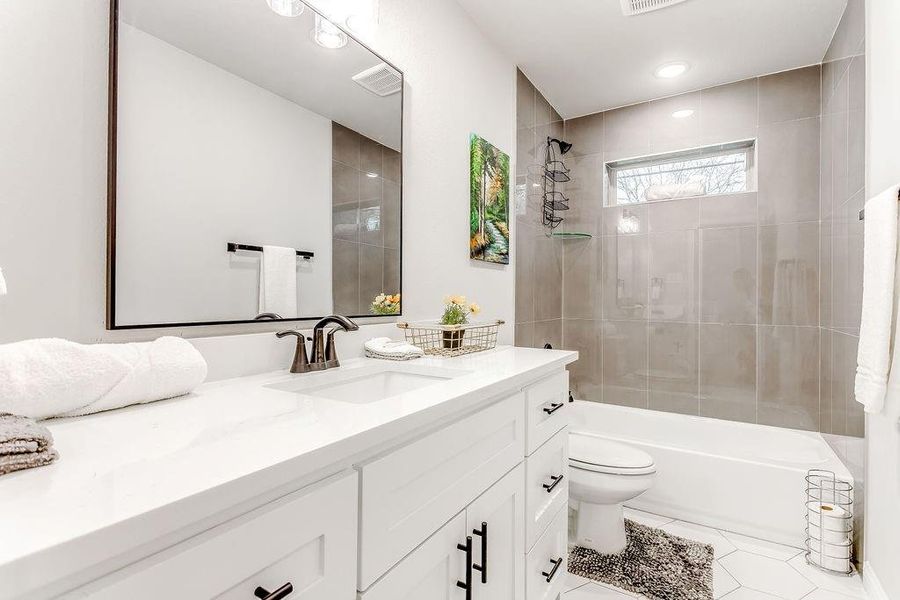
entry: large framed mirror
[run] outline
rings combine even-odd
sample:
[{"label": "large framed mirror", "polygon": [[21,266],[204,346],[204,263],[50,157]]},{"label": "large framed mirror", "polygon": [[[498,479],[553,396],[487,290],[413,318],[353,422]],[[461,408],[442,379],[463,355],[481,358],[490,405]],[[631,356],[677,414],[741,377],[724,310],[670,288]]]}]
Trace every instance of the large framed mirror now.
[{"label": "large framed mirror", "polygon": [[[299,0],[112,0],[111,21],[107,327],[116,329],[315,319],[333,313],[354,317],[370,316],[374,297],[401,293],[402,137],[403,73],[351,36],[345,23],[334,23]],[[399,314],[399,303],[387,302],[388,312]]]}]

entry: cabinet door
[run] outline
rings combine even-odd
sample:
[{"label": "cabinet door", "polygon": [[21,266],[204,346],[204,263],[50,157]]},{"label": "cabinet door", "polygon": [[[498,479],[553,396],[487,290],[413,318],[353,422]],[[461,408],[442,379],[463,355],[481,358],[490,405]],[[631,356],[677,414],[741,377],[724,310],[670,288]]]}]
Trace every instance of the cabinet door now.
[{"label": "cabinet door", "polygon": [[459,543],[465,545],[466,531],[465,512],[459,514],[406,557],[367,591],[360,594],[360,600],[465,600],[467,594],[457,583],[466,581],[466,553],[458,548]]},{"label": "cabinet door", "polygon": [[528,553],[526,559],[526,586],[527,600],[556,600],[563,591],[567,569],[567,520],[568,514],[567,507],[563,506],[533,548]]},{"label": "cabinet door", "polygon": [[473,536],[473,563],[486,569],[473,570],[473,600],[518,600],[524,597],[524,466],[520,464],[471,504],[466,510],[467,524],[467,534]]}]

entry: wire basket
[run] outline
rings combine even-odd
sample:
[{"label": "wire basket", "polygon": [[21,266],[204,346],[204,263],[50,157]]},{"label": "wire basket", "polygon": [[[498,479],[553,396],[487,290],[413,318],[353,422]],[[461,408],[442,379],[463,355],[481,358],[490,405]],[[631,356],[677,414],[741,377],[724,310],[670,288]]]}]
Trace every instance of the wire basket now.
[{"label": "wire basket", "polygon": [[807,472],[806,479],[806,556],[807,563],[824,571],[849,575],[852,571],[853,507],[853,484],[837,478],[834,472],[814,469]]},{"label": "wire basket", "polygon": [[401,322],[396,325],[405,331],[406,342],[422,348],[426,355],[453,357],[496,348],[500,325],[505,324],[501,319],[490,323],[475,323],[459,325],[443,325],[438,322],[427,322],[411,324]]}]

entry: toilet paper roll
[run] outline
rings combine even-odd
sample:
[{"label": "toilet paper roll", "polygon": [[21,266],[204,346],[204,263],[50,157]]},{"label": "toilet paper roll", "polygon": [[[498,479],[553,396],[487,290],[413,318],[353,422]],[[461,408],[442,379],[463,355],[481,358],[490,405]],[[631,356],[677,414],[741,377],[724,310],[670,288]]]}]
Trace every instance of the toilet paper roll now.
[{"label": "toilet paper roll", "polygon": [[852,513],[843,507],[827,503],[813,502],[807,502],[807,520],[811,529],[814,525],[817,529],[821,527],[823,532],[838,532],[844,534],[850,533],[852,526]]}]

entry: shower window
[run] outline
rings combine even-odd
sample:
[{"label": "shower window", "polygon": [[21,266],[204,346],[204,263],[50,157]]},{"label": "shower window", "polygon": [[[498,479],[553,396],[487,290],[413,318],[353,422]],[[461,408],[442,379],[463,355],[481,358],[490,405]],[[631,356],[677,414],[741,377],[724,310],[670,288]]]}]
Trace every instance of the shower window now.
[{"label": "shower window", "polygon": [[736,142],[606,163],[607,195],[606,205],[610,206],[625,205],[695,196],[708,196],[745,192],[753,190],[755,140],[745,140]]}]

